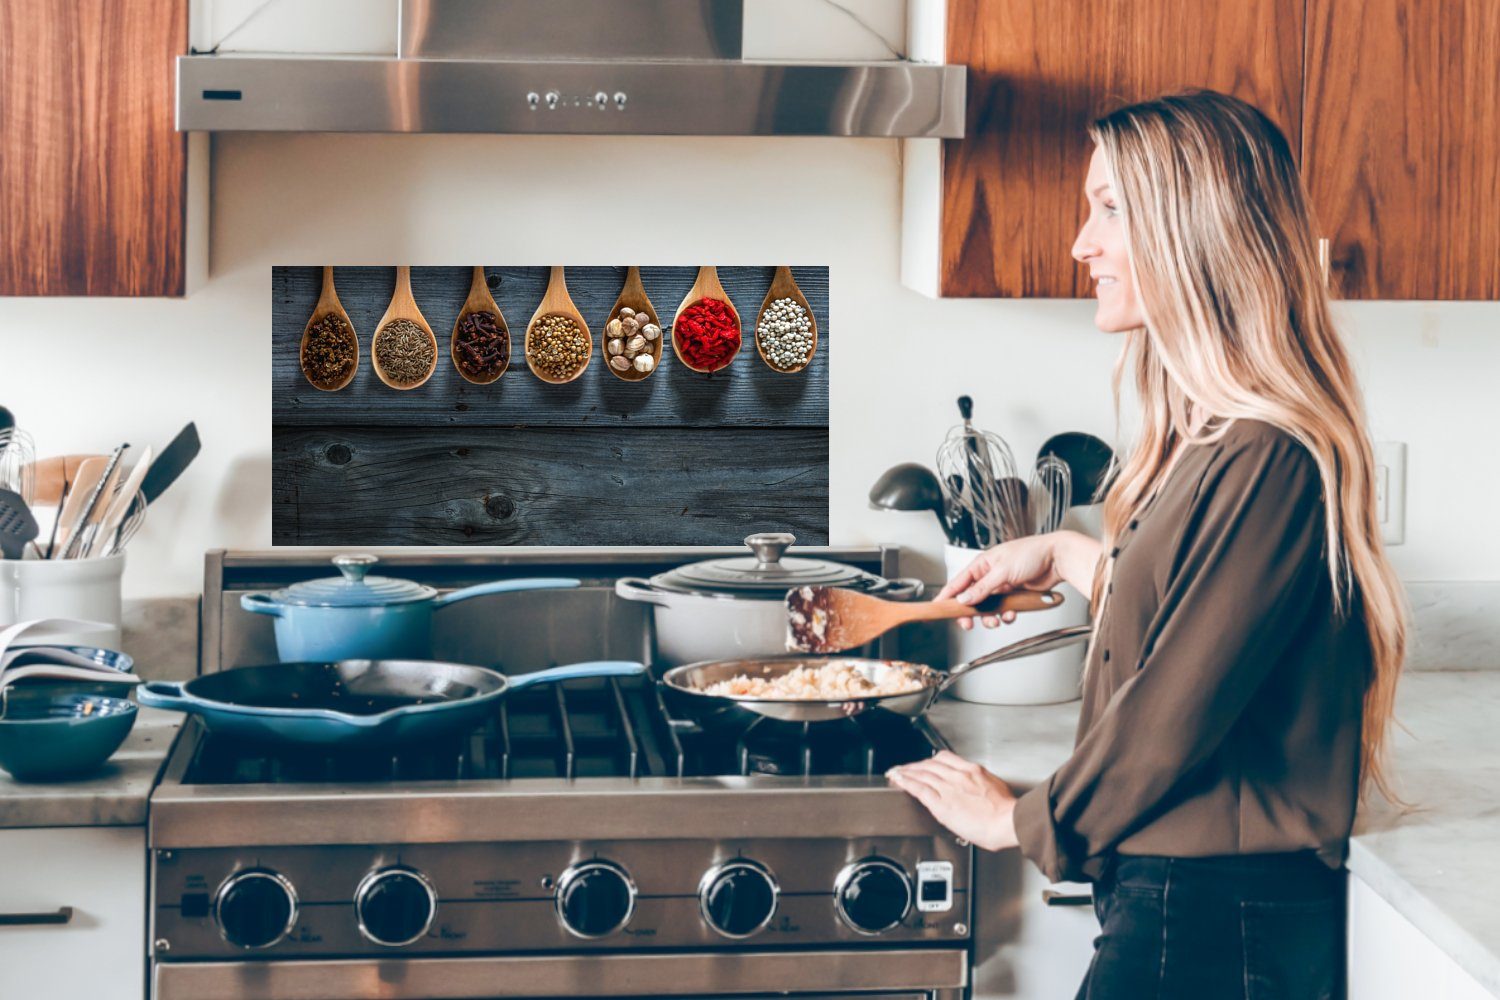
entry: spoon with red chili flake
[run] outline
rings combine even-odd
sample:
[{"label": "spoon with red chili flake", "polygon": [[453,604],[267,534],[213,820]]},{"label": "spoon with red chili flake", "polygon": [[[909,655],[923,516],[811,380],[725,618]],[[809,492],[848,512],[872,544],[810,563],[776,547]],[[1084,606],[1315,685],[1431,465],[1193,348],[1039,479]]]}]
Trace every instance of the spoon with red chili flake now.
[{"label": "spoon with red chili flake", "polygon": [[708,374],[724,369],[736,358],[742,344],[741,324],[739,315],[721,284],[715,266],[701,266],[695,283],[684,298],[673,321],[672,332],[673,348],[680,362],[693,371]]}]

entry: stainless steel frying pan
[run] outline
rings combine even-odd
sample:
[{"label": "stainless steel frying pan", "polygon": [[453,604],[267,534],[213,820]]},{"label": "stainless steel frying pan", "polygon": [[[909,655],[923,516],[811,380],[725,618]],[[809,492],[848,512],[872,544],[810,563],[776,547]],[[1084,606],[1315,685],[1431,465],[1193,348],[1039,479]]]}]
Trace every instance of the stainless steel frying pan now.
[{"label": "stainless steel frying pan", "polygon": [[[846,657],[783,657],[709,661],[674,667],[662,676],[663,693],[672,709],[703,725],[743,721],[746,714],[797,723],[831,722],[878,709],[913,719],[925,713],[935,699],[962,675],[979,668],[1087,641],[1092,631],[1091,625],[1079,625],[1043,633],[1011,644],[957,666],[946,672],[912,662]],[[920,685],[919,689],[901,694],[832,701],[711,695],[705,692],[712,685],[741,675],[771,679],[788,673],[798,667],[814,668],[834,664],[853,666],[873,684],[881,684],[896,676]]]}]

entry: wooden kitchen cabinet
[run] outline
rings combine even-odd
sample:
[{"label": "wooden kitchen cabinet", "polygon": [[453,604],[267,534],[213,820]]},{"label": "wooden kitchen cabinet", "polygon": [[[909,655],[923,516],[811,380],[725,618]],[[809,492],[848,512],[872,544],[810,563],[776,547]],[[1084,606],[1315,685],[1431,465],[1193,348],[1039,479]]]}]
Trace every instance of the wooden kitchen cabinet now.
[{"label": "wooden kitchen cabinet", "polygon": [[6,252],[0,259],[0,295],[184,295],[192,279],[193,262],[201,258],[199,225],[189,222],[189,156],[187,136],[174,130],[175,56],[187,52],[189,0],[79,0],[62,4],[0,0],[0,226],[6,234]]},{"label": "wooden kitchen cabinet", "polygon": [[[98,828],[40,828],[0,830],[0,919],[0,941],[0,997],[106,1000],[144,1000],[146,981],[146,848],[144,827],[102,827]],[[71,909],[66,923],[32,923],[36,914],[55,914],[63,907]]]},{"label": "wooden kitchen cabinet", "polygon": [[1324,236],[1330,240],[1333,280],[1342,297],[1365,299],[1500,299],[1500,4],[1493,0],[1308,0],[1303,171]]},{"label": "wooden kitchen cabinet", "polygon": [[[1303,0],[1132,0],[1128,3],[1099,3],[1095,0],[948,0],[946,7],[946,60],[969,66],[966,137],[942,144],[938,204],[926,214],[907,191],[908,229],[928,224],[935,209],[939,234],[937,273],[926,273],[908,252],[904,264],[905,280],[924,291],[948,297],[1080,297],[1090,294],[1085,272],[1068,254],[1086,212],[1082,188],[1092,145],[1083,130],[1091,119],[1115,104],[1189,86],[1204,86],[1234,94],[1260,106],[1296,141],[1301,129]],[[908,143],[908,154],[920,158],[925,151]]]}]

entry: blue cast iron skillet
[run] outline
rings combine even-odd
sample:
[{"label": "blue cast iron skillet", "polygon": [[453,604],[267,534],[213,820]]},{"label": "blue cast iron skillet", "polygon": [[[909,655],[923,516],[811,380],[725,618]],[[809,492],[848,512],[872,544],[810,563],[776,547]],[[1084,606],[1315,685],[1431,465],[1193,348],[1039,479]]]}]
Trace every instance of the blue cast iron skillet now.
[{"label": "blue cast iron skillet", "polygon": [[142,705],[197,714],[211,733],[258,743],[289,743],[326,747],[381,745],[420,742],[478,727],[508,693],[532,685],[577,678],[639,675],[646,672],[644,664],[627,661],[592,661],[510,676],[482,667],[422,660],[344,660],[333,662],[295,662],[235,668],[201,676],[186,683],[152,681],[137,688],[137,701]]}]

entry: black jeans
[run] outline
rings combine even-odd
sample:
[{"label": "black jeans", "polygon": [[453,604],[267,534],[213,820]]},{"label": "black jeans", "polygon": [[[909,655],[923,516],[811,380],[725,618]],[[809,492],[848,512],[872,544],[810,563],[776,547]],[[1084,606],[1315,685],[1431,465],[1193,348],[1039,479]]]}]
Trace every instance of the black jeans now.
[{"label": "black jeans", "polygon": [[1210,858],[1116,857],[1094,888],[1095,908],[1101,928],[1089,970],[1076,1000],[1338,1000],[1344,996],[1345,872],[1330,869],[1309,852]]}]

